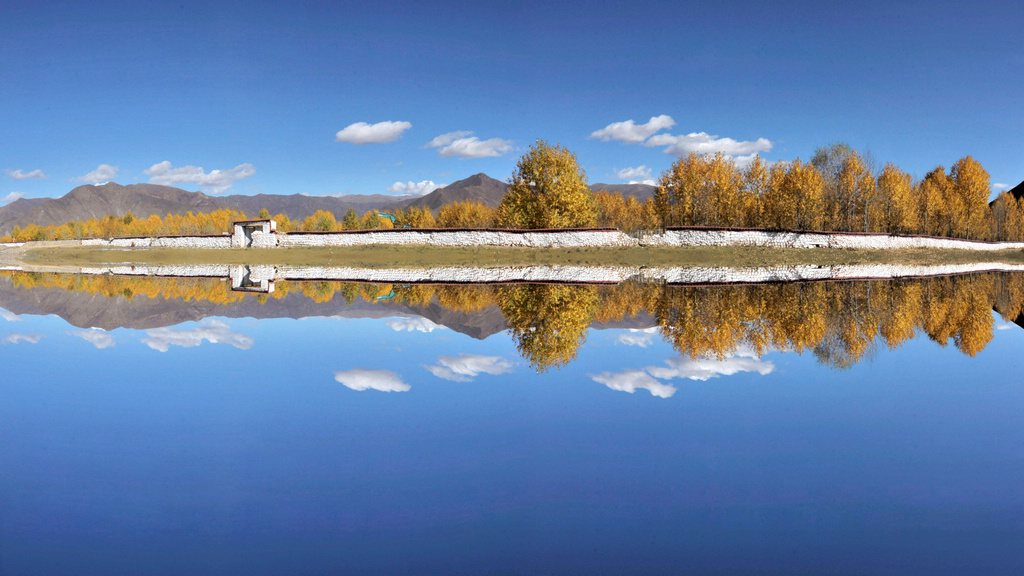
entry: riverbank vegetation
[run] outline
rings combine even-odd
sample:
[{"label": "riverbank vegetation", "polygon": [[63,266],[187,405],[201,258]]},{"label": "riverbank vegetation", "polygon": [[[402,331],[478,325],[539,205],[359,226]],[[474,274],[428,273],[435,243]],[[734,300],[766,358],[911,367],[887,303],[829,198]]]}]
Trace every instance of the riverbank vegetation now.
[{"label": "riverbank vegetation", "polygon": [[352,267],[379,269],[402,268],[429,268],[441,266],[478,266],[493,267],[543,265],[621,266],[759,267],[795,265],[816,265],[893,264],[926,266],[1000,262],[1010,264],[1024,264],[1024,252],[1017,250],[982,251],[922,248],[881,250],[857,249],[771,248],[747,246],[693,247],[595,247],[577,248],[471,247],[404,246],[400,245],[367,245],[348,247],[299,247],[282,250],[234,250],[169,248],[131,249],[69,246],[23,249],[11,259],[10,265],[63,267],[130,264],[171,265],[205,264]]},{"label": "riverbank vegetation", "polygon": [[[661,175],[652,197],[643,200],[604,190],[592,192],[574,154],[560,146],[537,141],[519,161],[500,205],[496,209],[474,200],[449,203],[434,211],[422,206],[387,213],[371,210],[360,215],[351,209],[341,216],[321,210],[301,220],[261,210],[259,218],[275,218],[279,232],[409,228],[541,228],[612,227],[631,233],[656,232],[670,226],[695,226],[924,235],[982,240],[1024,241],[1024,202],[1005,191],[989,204],[992,191],[989,174],[970,155],[955,161],[948,172],[940,165],[918,180],[890,162],[879,168],[871,158],[841,143],[819,148],[810,160],[768,163],[756,156],[743,166],[725,154],[683,156]],[[1,239],[8,242],[144,236],[229,234],[232,221],[249,219],[249,215],[229,209],[209,213],[137,217],[129,213],[45,226],[30,224]]]}]

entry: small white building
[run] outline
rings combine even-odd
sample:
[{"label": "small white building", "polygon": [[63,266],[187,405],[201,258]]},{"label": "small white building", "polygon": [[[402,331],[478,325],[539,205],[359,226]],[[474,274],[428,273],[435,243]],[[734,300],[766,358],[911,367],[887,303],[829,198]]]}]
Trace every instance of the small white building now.
[{"label": "small white building", "polygon": [[259,220],[238,221],[234,222],[231,244],[233,248],[262,248],[277,247],[276,234],[276,221],[272,219],[257,219]]}]

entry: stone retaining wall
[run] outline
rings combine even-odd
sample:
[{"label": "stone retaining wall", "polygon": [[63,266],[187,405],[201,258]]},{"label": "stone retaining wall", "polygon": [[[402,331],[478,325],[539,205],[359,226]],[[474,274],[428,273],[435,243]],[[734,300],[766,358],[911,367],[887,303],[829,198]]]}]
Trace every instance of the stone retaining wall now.
[{"label": "stone retaining wall", "polygon": [[[864,234],[708,229],[668,229],[664,233],[634,237],[617,230],[602,229],[548,231],[488,230],[428,230],[406,229],[316,233],[296,232],[283,234],[252,232],[252,248],[299,247],[334,247],[380,245],[419,245],[445,247],[461,247],[480,246],[548,248],[631,247],[742,246],[788,248],[825,248],[888,249],[924,248],[982,250],[1024,249],[1024,242],[989,242],[929,237]],[[217,236],[174,236],[143,238],[90,239],[80,241],[81,245],[126,248],[178,248],[223,249],[239,246],[239,240],[227,235]]]}]

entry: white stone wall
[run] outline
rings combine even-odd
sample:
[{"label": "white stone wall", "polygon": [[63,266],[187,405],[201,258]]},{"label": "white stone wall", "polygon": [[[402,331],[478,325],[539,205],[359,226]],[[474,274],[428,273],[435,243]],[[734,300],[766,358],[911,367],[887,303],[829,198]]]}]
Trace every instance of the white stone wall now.
[{"label": "white stone wall", "polygon": [[[844,234],[806,233],[748,230],[668,230],[664,234],[648,235],[636,238],[615,230],[560,231],[556,232],[518,232],[495,230],[407,230],[389,231],[281,234],[256,230],[252,234],[253,248],[298,247],[334,247],[380,245],[419,245],[456,247],[491,246],[550,248],[662,246],[667,247],[703,246],[740,246],[794,248],[881,249],[926,248],[978,250],[1024,249],[1023,242],[984,242],[954,239]],[[227,248],[240,246],[237,236],[189,236],[142,238],[90,239],[81,241],[82,246],[123,247]]]},{"label": "white stone wall", "polygon": [[981,242],[951,239],[904,237],[881,235],[862,235],[784,232],[749,230],[668,230],[664,234],[650,235],[635,238],[619,231],[569,231],[547,232],[471,231],[402,231],[317,234],[297,233],[278,235],[277,246],[359,246],[379,244],[390,245],[423,245],[461,247],[470,246],[550,247],[556,248],[577,247],[614,247],[647,246],[679,247],[688,246],[738,246],[801,248],[853,248],[874,249],[931,248],[985,250],[1024,249],[1024,243],[996,242]]},{"label": "white stone wall", "polygon": [[389,231],[323,233],[319,234],[293,233],[279,235],[278,245],[283,247],[298,246],[359,246],[379,244],[398,245],[465,246],[559,247],[637,246],[637,240],[619,231],[514,232],[495,230],[436,230],[398,230]]},{"label": "white stone wall", "polygon": [[111,247],[116,248],[186,248],[209,249],[224,249],[231,248],[232,242],[231,236],[224,235],[220,236],[169,236],[146,238],[87,239],[81,241],[81,246]]}]

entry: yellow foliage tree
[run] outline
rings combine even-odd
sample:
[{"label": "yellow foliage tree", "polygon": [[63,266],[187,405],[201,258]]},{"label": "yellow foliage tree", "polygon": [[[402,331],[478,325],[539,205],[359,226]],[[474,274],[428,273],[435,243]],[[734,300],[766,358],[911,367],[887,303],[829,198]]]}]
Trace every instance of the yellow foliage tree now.
[{"label": "yellow foliage tree", "polygon": [[536,229],[541,228],[570,228],[595,226],[597,217],[597,211],[593,196],[587,185],[586,174],[578,164],[576,156],[561,145],[552,146],[539,139],[519,161],[511,179],[509,187],[497,211],[496,222],[499,227]]}]

